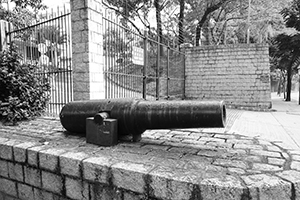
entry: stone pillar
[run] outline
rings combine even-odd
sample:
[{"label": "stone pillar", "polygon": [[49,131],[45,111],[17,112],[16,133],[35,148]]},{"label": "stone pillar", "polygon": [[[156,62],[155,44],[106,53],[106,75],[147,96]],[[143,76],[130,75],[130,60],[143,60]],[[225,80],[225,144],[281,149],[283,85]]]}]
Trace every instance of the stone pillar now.
[{"label": "stone pillar", "polygon": [[102,0],[70,0],[71,10],[72,39],[72,54],[73,76],[73,82],[74,100],[79,100],[100,99],[105,97],[105,93],[103,69],[103,45],[102,22]]}]

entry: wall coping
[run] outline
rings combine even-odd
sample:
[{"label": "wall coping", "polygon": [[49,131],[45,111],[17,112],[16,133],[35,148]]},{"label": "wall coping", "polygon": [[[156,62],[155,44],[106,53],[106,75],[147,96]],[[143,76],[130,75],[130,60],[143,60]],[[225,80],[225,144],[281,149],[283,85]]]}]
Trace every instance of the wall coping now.
[{"label": "wall coping", "polygon": [[192,47],[182,47],[187,51],[196,50],[205,49],[209,50],[209,49],[213,50],[218,49],[224,49],[241,48],[263,48],[261,47],[269,48],[269,46],[268,44],[260,43],[256,43],[250,44],[238,43],[240,44],[235,44],[211,45],[194,46]]}]

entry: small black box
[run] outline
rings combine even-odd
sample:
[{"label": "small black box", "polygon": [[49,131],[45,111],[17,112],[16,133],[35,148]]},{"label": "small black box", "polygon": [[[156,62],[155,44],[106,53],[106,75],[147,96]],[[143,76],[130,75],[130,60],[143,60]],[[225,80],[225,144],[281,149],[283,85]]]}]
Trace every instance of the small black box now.
[{"label": "small black box", "polygon": [[116,119],[104,119],[103,124],[101,125],[95,123],[93,117],[89,117],[91,118],[86,118],[86,139],[87,143],[96,144],[96,145],[105,146],[112,146],[118,144],[117,121]]}]

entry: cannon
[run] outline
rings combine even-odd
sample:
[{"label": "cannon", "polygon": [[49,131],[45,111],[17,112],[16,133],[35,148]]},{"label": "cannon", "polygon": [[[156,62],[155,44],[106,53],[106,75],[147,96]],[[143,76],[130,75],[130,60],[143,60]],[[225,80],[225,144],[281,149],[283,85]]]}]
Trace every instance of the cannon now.
[{"label": "cannon", "polygon": [[145,130],[150,129],[164,129],[195,128],[224,127],[226,120],[226,109],[223,101],[203,101],[189,100],[175,101],[177,100],[168,101],[164,100],[154,101],[139,99],[119,98],[121,99],[111,99],[91,100],[70,102],[63,107],[60,113],[60,120],[63,127],[69,132],[82,135],[86,135],[88,142],[108,146],[115,144],[119,140],[123,138],[130,138],[134,141],[138,141]]}]

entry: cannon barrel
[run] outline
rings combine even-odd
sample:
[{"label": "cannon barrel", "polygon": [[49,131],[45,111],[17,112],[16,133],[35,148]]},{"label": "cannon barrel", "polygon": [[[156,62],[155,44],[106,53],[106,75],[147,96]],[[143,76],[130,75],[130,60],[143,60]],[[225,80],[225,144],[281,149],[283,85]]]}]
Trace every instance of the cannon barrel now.
[{"label": "cannon barrel", "polygon": [[61,109],[60,116],[61,124],[67,131],[80,134],[85,134],[86,128],[86,118],[91,117],[95,117],[95,121],[101,121],[101,115],[96,115],[99,113],[108,113],[103,116],[109,116],[109,118],[116,119],[118,120],[118,135],[139,135],[148,129],[164,129],[187,128],[195,128],[220,127],[224,127],[226,119],[226,109],[223,101],[197,101],[193,100],[173,101],[151,101],[140,99],[104,99],[100,100],[75,101],[67,104]]}]

